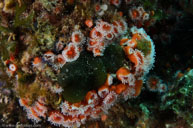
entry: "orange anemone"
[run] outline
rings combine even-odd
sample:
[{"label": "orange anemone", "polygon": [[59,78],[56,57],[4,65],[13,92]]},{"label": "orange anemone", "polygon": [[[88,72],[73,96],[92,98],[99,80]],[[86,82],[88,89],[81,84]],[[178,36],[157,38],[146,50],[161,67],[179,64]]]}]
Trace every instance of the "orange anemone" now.
[{"label": "orange anemone", "polygon": [[133,63],[134,63],[135,67],[138,65],[139,65],[139,60],[137,56],[135,56],[137,55],[133,53],[133,54],[128,55],[129,60]]},{"label": "orange anemone", "polygon": [[126,85],[124,84],[118,84],[116,87],[115,93],[116,92],[118,94],[122,93],[126,88]]},{"label": "orange anemone", "polygon": [[35,57],[33,63],[35,65],[39,64],[40,62],[41,64],[41,58],[39,57]]},{"label": "orange anemone", "polygon": [[137,11],[139,10],[133,9],[131,12],[133,18],[135,19],[139,17],[140,13]]},{"label": "orange anemone", "polygon": [[124,38],[120,40],[120,45],[124,45],[129,39],[128,38]]},{"label": "orange anemone", "polygon": [[85,22],[85,25],[90,28],[93,26],[93,21],[89,19],[88,18]]},{"label": "orange anemone", "polygon": [[121,80],[122,80],[122,77],[120,76],[127,76],[129,73],[130,75],[130,73],[129,69],[125,68],[126,67],[121,67],[116,73],[118,79]]},{"label": "orange anemone", "polygon": [[135,85],[134,89],[135,87],[135,92],[134,96],[136,97],[141,93],[141,89],[143,84],[143,81],[141,80],[136,80]]}]

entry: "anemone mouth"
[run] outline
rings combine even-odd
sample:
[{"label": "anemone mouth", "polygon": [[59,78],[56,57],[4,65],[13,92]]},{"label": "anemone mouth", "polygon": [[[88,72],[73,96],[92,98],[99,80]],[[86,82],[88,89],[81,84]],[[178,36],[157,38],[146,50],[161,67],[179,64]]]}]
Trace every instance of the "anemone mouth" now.
[{"label": "anemone mouth", "polygon": [[59,84],[63,89],[62,95],[64,99],[68,101],[73,103],[82,101],[87,93],[88,91],[95,90],[99,89],[105,82],[107,78],[107,74],[110,73],[115,73],[118,69],[124,65],[128,65],[128,61],[127,61],[123,50],[121,46],[115,43],[113,44],[108,46],[105,51],[103,56],[99,57],[93,57],[93,55],[89,52],[85,51],[81,53],[79,58],[75,61],[70,63],[65,64],[62,68],[61,71],[58,75],[58,82]]}]

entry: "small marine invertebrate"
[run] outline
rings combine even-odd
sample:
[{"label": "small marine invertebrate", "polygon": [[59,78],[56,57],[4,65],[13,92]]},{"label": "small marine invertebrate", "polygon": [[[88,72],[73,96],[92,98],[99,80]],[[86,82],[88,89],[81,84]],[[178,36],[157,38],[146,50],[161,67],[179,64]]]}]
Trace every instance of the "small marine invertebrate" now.
[{"label": "small marine invertebrate", "polygon": [[87,104],[97,104],[98,100],[96,99],[98,99],[98,95],[97,95],[96,91],[89,91],[85,97]]},{"label": "small marine invertebrate", "polygon": [[41,119],[38,115],[38,113],[33,109],[35,108],[31,107],[27,109],[27,118],[32,120],[37,123],[38,122],[42,121],[41,120]]},{"label": "small marine invertebrate", "polygon": [[121,0],[109,0],[111,4],[112,4],[118,7],[121,3]]},{"label": "small marine invertebrate", "polygon": [[59,51],[63,50],[64,46],[65,45],[61,42],[63,41],[58,41],[56,44],[56,50]]},{"label": "small marine invertebrate", "polygon": [[118,96],[114,91],[110,91],[108,95],[104,98],[102,105],[102,106],[104,110],[105,111],[106,111],[112,106],[113,106],[116,101]]},{"label": "small marine invertebrate", "polygon": [[109,86],[113,84],[113,80],[116,76],[113,74],[107,74],[107,79],[104,85],[105,85]]},{"label": "small marine invertebrate", "polygon": [[124,84],[120,84],[116,86],[116,90],[114,91],[118,94],[122,94],[121,93],[126,90],[126,85]]},{"label": "small marine invertebrate", "polygon": [[103,16],[104,15],[106,10],[108,9],[108,5],[106,4],[102,4],[102,5],[98,3],[96,3],[94,7],[95,9],[95,10],[99,16]]},{"label": "small marine invertebrate", "polygon": [[20,105],[24,107],[24,109],[29,107],[28,103],[29,105],[29,100],[25,98],[20,98],[19,101]]},{"label": "small marine invertebrate", "polygon": [[51,51],[47,51],[44,55],[43,57],[45,61],[52,62],[54,62],[55,54]]},{"label": "small marine invertebrate", "polygon": [[117,74],[117,78],[121,81],[122,81],[122,83],[126,84],[126,83],[130,85],[134,85],[135,83],[135,79],[134,75],[126,68],[122,67],[115,73]]},{"label": "small marine invertebrate", "polygon": [[45,118],[46,116],[47,111],[47,107],[42,103],[39,101],[37,103],[36,101],[33,107],[36,112],[37,112],[38,116],[43,117]]},{"label": "small marine invertebrate", "polygon": [[70,62],[74,61],[78,58],[80,53],[78,49],[78,46],[74,43],[69,43],[69,45],[65,47],[63,51],[62,52],[63,57],[65,58],[66,62]]},{"label": "small marine invertebrate", "polygon": [[158,90],[160,93],[165,92],[169,89],[168,88],[166,84],[165,83],[161,83],[158,87]]},{"label": "small marine invertebrate", "polygon": [[66,62],[66,61],[62,54],[58,54],[56,58],[56,64],[58,67],[62,67]]},{"label": "small marine invertebrate", "polygon": [[15,64],[11,64],[9,65],[9,69],[11,72],[15,72],[17,70],[17,66]]},{"label": "small marine invertebrate", "polygon": [[72,33],[72,37],[71,38],[73,39],[71,39],[73,43],[80,45],[80,44],[84,43],[84,35],[79,31],[75,31]]},{"label": "small marine invertebrate", "polygon": [[141,16],[141,15],[138,9],[136,8],[132,8],[129,12],[132,19],[133,20],[140,20]]},{"label": "small marine invertebrate", "polygon": [[96,27],[97,28],[93,28],[90,33],[90,37],[97,40],[102,40],[104,36],[103,34],[105,34],[101,32],[100,28]]},{"label": "small marine invertebrate", "polygon": [[93,26],[93,21],[89,19],[88,19],[84,22],[86,23],[84,24],[90,28]]},{"label": "small marine invertebrate", "polygon": [[39,57],[35,57],[32,64],[33,64],[33,66],[39,70],[41,70],[43,68],[42,59]]},{"label": "small marine invertebrate", "polygon": [[110,90],[111,89],[107,86],[103,86],[99,88],[98,91],[98,95],[102,98],[106,97],[108,94]]},{"label": "small marine invertebrate", "polygon": [[18,69],[16,65],[11,62],[10,60],[6,60],[4,63],[7,67],[6,72],[7,72],[9,76],[13,76],[17,70]]},{"label": "small marine invertebrate", "polygon": [[152,76],[148,77],[148,78],[146,82],[146,84],[149,90],[153,91],[157,91],[159,84],[161,84],[161,80],[157,77],[155,76]]},{"label": "small marine invertebrate", "polygon": [[160,92],[160,93],[168,91],[167,90],[167,85],[164,83],[162,81],[159,77],[155,76],[149,76],[147,79],[146,83],[147,87],[150,91],[156,91]]},{"label": "small marine invertebrate", "polygon": [[54,125],[59,126],[63,124],[64,122],[64,117],[60,112],[54,111],[56,112],[51,112],[51,113],[48,118],[48,122],[49,121]]},{"label": "small marine invertebrate", "polygon": [[121,34],[125,34],[123,33],[127,32],[128,27],[126,21],[125,20],[121,18],[118,22],[118,24],[121,29],[120,35]]}]

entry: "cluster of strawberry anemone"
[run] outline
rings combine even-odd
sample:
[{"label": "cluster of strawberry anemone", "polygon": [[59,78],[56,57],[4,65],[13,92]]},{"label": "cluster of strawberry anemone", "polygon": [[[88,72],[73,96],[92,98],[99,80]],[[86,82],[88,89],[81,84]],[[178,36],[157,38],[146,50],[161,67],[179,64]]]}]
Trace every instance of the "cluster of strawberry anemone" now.
[{"label": "cluster of strawberry anemone", "polygon": [[28,120],[29,119],[30,119],[35,122],[37,123],[41,121],[41,118],[44,118],[45,120],[46,116],[47,112],[48,112],[48,108],[46,107],[45,102],[43,98],[39,98],[37,102],[36,100],[35,104],[34,102],[33,105],[30,105],[30,103],[29,99],[25,98],[20,98],[19,101],[20,104],[24,109],[27,113]]},{"label": "cluster of strawberry anemone", "polygon": [[[41,121],[43,119],[41,118],[46,119],[47,114],[48,116],[48,121],[52,124],[56,126],[72,127],[77,126],[75,127],[80,127],[80,125],[85,123],[87,120],[100,118],[101,114],[103,113],[107,113],[110,108],[121,98],[125,99],[137,97],[140,93],[140,92],[142,85],[142,80],[133,80],[136,78],[133,78],[132,82],[128,83],[130,80],[125,84],[121,83],[117,85],[113,85],[113,78],[117,76],[110,74],[109,73],[106,81],[105,84],[100,87],[97,91],[93,90],[89,91],[85,97],[86,98],[82,101],[77,103],[71,103],[67,101],[63,101],[60,106],[61,107],[57,110],[51,111],[49,113],[47,105],[45,104],[44,99],[39,98],[36,102],[31,105],[29,105],[29,99],[24,98],[20,98],[19,101],[20,105],[23,106],[27,113],[27,117],[33,121],[37,123]],[[128,68],[122,67],[116,73],[119,80],[122,80],[123,76],[129,76],[128,73],[130,73]]]},{"label": "cluster of strawberry anemone", "polygon": [[134,7],[129,10],[129,14],[131,18],[131,19],[133,22],[137,22],[139,24],[143,24],[149,20],[150,18],[150,13],[144,10],[145,9],[141,6],[137,7]]},{"label": "cluster of strawberry anemone", "polygon": [[85,41],[85,38],[81,31],[77,30],[78,31],[74,31],[71,36],[71,42],[67,43],[68,44],[64,47],[65,44],[64,43],[60,41],[56,43],[56,51],[62,53],[60,54],[56,54],[51,51],[49,51],[45,52],[42,58],[40,57],[35,57],[33,62],[33,66],[38,69],[40,70],[43,69],[44,64],[43,63],[43,62],[47,62],[48,63],[56,70],[57,70],[62,67],[67,63],[65,62],[71,62],[77,60],[80,55],[80,53],[82,49],[82,45]]},{"label": "cluster of strawberry anemone", "polygon": [[153,66],[155,59],[155,47],[152,40],[151,39],[142,28],[139,29],[135,26],[131,28],[132,37],[131,38],[127,37],[123,37],[120,42],[120,45],[122,45],[124,49],[125,53],[131,62],[133,62],[135,69],[135,75],[140,75],[140,73],[143,73],[143,75],[146,75]]},{"label": "cluster of strawberry anemone", "polygon": [[115,21],[111,24],[107,22],[100,20],[99,19],[96,23],[96,26],[91,30],[90,34],[90,38],[88,42],[88,46],[87,49],[88,51],[92,51],[94,56],[103,56],[103,53],[105,49],[109,44],[113,43],[113,40],[118,38],[120,35],[124,34],[127,30],[127,24],[124,19],[120,19],[119,21]]},{"label": "cluster of strawberry anemone", "polygon": [[[124,37],[120,40],[120,44],[124,51],[126,58],[131,62],[131,66],[125,66],[121,67],[117,70],[115,74],[107,74],[106,82],[102,85],[96,90],[90,90],[82,101],[75,103],[70,103],[69,101],[65,100],[58,106],[57,110],[48,110],[47,103],[46,105],[43,98],[39,98],[36,102],[29,106],[29,99],[25,98],[20,98],[19,102],[24,108],[27,112],[28,118],[36,122],[40,122],[42,118],[46,118],[48,116],[47,120],[52,124],[56,126],[73,127],[78,127],[83,124],[88,120],[100,118],[103,113],[107,113],[110,108],[117,102],[121,99],[126,100],[130,98],[135,98],[140,94],[145,74],[152,68],[154,61],[154,57],[155,53],[154,48],[154,44],[150,38],[142,28],[139,29],[135,27],[132,27],[131,30],[132,37]],[[117,21],[112,24],[102,21],[98,21],[96,27],[91,31],[90,36],[91,38],[88,47],[94,54],[94,56],[102,56],[101,46],[104,51],[105,46],[114,38],[125,32],[126,28],[124,21]],[[73,33],[72,36],[72,42],[67,45],[62,52],[61,56],[68,62],[75,61],[77,56],[71,56],[71,52],[77,52],[81,48],[82,36],[76,36],[76,33]],[[147,47],[146,49],[142,49],[140,45]],[[120,82],[114,83],[114,79],[116,79]],[[52,60],[52,55],[47,59]],[[98,43],[90,43],[95,40]],[[99,49],[99,53],[94,50]],[[111,35],[108,38],[108,34]]]}]

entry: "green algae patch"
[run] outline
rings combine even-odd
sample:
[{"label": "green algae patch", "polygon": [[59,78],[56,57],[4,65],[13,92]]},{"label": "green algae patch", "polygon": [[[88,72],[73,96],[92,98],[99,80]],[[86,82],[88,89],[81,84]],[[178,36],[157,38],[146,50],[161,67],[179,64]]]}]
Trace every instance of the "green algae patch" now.
[{"label": "green algae patch", "polygon": [[143,39],[141,40],[137,40],[137,49],[143,52],[145,56],[149,54],[151,50],[151,42],[147,40]]},{"label": "green algae patch", "polygon": [[59,74],[58,79],[59,84],[63,87],[63,98],[71,102],[78,102],[82,100],[85,96],[88,91],[93,89],[97,89],[99,87],[105,82],[107,75],[106,71],[101,59],[94,58],[91,53],[86,52],[82,52],[79,58],[74,62],[68,63],[61,69],[61,73]]},{"label": "green algae patch", "polygon": [[116,73],[117,70],[125,64],[127,63],[126,59],[125,58],[125,54],[122,48],[119,44],[113,43],[115,44],[110,45],[105,49],[104,56],[102,58],[104,64],[106,68],[106,71],[109,73]]},{"label": "green algae patch", "polygon": [[104,56],[100,57],[93,57],[92,53],[86,52],[82,52],[80,56],[76,61],[69,63],[65,64],[61,70],[60,74],[58,76],[58,80],[59,84],[63,87],[62,97],[66,100],[73,103],[76,102],[83,100],[88,91],[95,89],[95,90],[105,83],[107,77],[107,73],[115,73],[119,68],[123,66],[126,61],[125,58],[124,53],[120,45],[116,44],[107,47],[105,51]]}]

